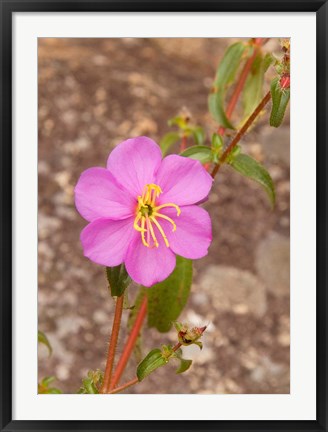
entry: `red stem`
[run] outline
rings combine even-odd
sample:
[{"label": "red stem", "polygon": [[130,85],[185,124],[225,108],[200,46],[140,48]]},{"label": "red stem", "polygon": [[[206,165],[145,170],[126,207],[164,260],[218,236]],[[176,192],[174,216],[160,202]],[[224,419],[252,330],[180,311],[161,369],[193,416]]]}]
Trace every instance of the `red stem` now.
[{"label": "red stem", "polygon": [[118,393],[127,388],[138,383],[139,381],[137,377],[132,380],[110,391],[109,390],[109,394],[113,394]]},{"label": "red stem", "polygon": [[245,123],[225,150],[220,158],[219,162],[215,165],[211,175],[212,175],[213,179],[218,172],[220,167],[225,161],[231,152],[235,147],[251,125],[262,110],[271,98],[271,92],[269,91],[262,100]]},{"label": "red stem", "polygon": [[120,358],[114,373],[110,386],[110,390],[114,389],[114,388],[119,381],[123,373],[127,363],[130,357],[136,342],[139,333],[146,315],[147,311],[147,296],[145,295],[142,302],[132,329],[127,341],[124,347],[123,352]]},{"label": "red stem", "polygon": [[100,393],[108,393],[110,389],[112,373],[117,343],[120,327],[122,313],[123,309],[124,295],[118,297],[116,302],[114,319],[113,321],[112,332],[110,338],[110,342],[108,352],[106,367],[104,376],[104,380],[101,390],[100,388]]},{"label": "red stem", "polygon": [[187,138],[184,134],[181,139],[180,149],[180,153],[184,151],[186,149],[187,145]]}]

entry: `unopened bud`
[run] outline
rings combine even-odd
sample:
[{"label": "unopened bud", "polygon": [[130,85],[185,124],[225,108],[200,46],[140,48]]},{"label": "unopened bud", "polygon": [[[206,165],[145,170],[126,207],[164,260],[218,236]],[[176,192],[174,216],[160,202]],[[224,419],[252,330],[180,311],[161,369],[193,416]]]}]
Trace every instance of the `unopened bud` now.
[{"label": "unopened bud", "polygon": [[183,325],[179,323],[176,323],[175,326],[178,332],[178,336],[179,342],[183,345],[188,346],[186,345],[196,344],[201,348],[202,348],[202,344],[198,341],[204,332],[206,330],[207,326],[190,328],[186,325],[185,324]]},{"label": "unopened bud", "polygon": [[288,74],[283,75],[280,79],[280,87],[283,89],[289,89],[290,87],[290,75]]}]

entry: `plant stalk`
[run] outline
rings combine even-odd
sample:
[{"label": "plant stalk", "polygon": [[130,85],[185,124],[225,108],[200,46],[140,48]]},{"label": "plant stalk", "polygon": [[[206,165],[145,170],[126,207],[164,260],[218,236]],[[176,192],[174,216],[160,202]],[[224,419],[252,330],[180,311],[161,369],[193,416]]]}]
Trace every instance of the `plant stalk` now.
[{"label": "plant stalk", "polygon": [[222,165],[243,136],[244,135],[260,113],[271,98],[271,93],[269,90],[268,92],[259,104],[239,131],[227,147],[221,156],[219,162],[215,165],[211,174],[213,178],[214,178]]},{"label": "plant stalk", "polygon": [[100,393],[109,393],[111,383],[113,366],[114,362],[115,354],[120,328],[122,313],[123,310],[124,294],[117,298],[115,309],[115,312],[109,346],[105,371],[103,384],[101,390],[100,388]]},{"label": "plant stalk", "polygon": [[115,394],[121,392],[121,391],[126,389],[131,386],[137,384],[139,381],[137,377],[136,378],[108,392],[110,394]]},{"label": "plant stalk", "polygon": [[136,343],[138,336],[146,315],[147,311],[147,295],[145,295],[142,302],[130,334],[124,347],[123,351],[116,368],[110,386],[110,390],[114,389],[120,379],[122,375]]}]

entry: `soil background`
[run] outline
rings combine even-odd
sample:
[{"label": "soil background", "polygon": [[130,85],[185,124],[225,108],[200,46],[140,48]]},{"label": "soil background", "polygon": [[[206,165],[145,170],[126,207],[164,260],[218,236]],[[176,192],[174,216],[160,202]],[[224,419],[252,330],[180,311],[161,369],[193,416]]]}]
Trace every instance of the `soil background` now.
[{"label": "soil background", "polygon": [[[92,166],[104,166],[111,148],[129,137],[146,135],[157,141],[170,129],[166,122],[184,107],[191,111],[193,122],[205,126],[209,138],[216,127],[207,111],[207,98],[217,66],[226,48],[234,39],[39,39],[38,57],[39,77],[39,213],[38,217],[39,261],[38,328],[46,333],[53,347],[53,354],[49,357],[44,346],[39,346],[39,379],[47,375],[56,375],[56,385],[65,393],[76,393],[89,369],[104,369],[106,352],[113,314],[113,302],[109,294],[103,268],[84,258],[79,238],[80,232],[86,223],[75,210],[73,191],[81,172]],[[182,375],[175,375],[174,364],[158,370],[140,384],[129,389],[129,393],[289,393],[290,330],[289,325],[289,115],[278,130],[268,126],[268,109],[242,142],[243,149],[266,166],[273,177],[278,199],[273,210],[260,186],[234,172],[230,167],[224,166],[220,172],[205,207],[211,213],[214,238],[207,257],[195,262],[192,292],[181,319],[195,325],[208,324],[203,349],[187,347],[185,357],[194,359],[191,369]],[[152,348],[175,341],[175,331],[164,334],[146,328],[143,333],[144,355]],[[135,377],[136,360],[132,357],[121,383]],[[264,50],[279,52],[278,40],[270,40]],[[123,324],[118,351],[119,355],[126,336]],[[137,288],[131,287],[131,302]],[[124,311],[123,322],[129,314]]]}]

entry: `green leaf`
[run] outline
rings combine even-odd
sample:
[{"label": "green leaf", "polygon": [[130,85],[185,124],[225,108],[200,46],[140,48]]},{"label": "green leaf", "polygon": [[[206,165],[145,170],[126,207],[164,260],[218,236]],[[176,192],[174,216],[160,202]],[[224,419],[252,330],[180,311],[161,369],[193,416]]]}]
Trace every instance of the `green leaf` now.
[{"label": "green leaf", "polygon": [[60,394],[63,392],[59,389],[54,387],[49,387],[49,383],[50,384],[56,379],[54,376],[50,376],[42,379],[41,383],[38,383],[38,393],[41,394]]},{"label": "green leaf", "polygon": [[104,376],[103,372],[98,369],[94,371],[92,370],[91,369],[88,373],[87,377],[82,379],[82,385],[78,391],[77,393],[80,394],[98,394],[99,390],[102,385]]},{"label": "green leaf", "polygon": [[245,154],[239,153],[228,162],[236,171],[260,184],[264,188],[267,193],[269,198],[272,205],[274,205],[275,201],[275,194],[274,185],[271,177],[267,170],[260,164],[256,160]]},{"label": "green leaf", "polygon": [[54,376],[51,376],[43,378],[41,382],[43,386],[44,385],[46,387],[48,387],[50,383],[52,383],[56,378]]},{"label": "green leaf", "polygon": [[170,132],[166,134],[165,134],[161,140],[160,143],[160,147],[162,151],[163,156],[165,156],[172,145],[173,145],[178,142],[181,138],[180,139],[180,134],[177,132]]},{"label": "green leaf", "polygon": [[204,129],[200,126],[196,126],[191,129],[191,130],[195,143],[199,146],[204,144],[205,140],[205,133]]},{"label": "green leaf", "polygon": [[203,146],[199,145],[200,146],[194,146],[190,147],[183,151],[180,155],[186,157],[190,157],[188,158],[199,160],[202,164],[207,163],[212,161],[213,160],[213,156],[211,148],[207,146]]},{"label": "green leaf", "polygon": [[214,84],[218,90],[225,89],[225,87],[233,82],[241,62],[241,59],[245,50],[248,47],[242,42],[238,42],[231,45],[226,51],[223,58],[218,67]]},{"label": "green leaf", "polygon": [[263,56],[260,52],[255,59],[248,77],[245,84],[242,95],[242,101],[244,112],[244,117],[247,118],[250,116],[261,100],[263,95],[264,71],[264,60]]},{"label": "green leaf", "polygon": [[85,394],[98,394],[99,392],[97,388],[93,382],[92,379],[88,378],[86,378],[82,380],[84,390],[85,389]]},{"label": "green leaf", "polygon": [[182,373],[188,370],[190,367],[192,363],[192,360],[182,358],[182,350],[180,349],[176,351],[173,356],[180,361],[180,364],[176,372],[178,374]]},{"label": "green leaf", "polygon": [[38,332],[38,342],[45,345],[48,349],[49,353],[50,356],[52,353],[52,348],[50,343],[47,337],[43,332],[39,331]]},{"label": "green leaf", "polygon": [[124,264],[113,267],[106,267],[106,274],[109,285],[110,290],[113,297],[120,297],[124,292],[127,286],[130,284],[131,280],[125,268]]},{"label": "green leaf", "polygon": [[154,327],[161,332],[166,332],[170,330],[173,322],[177,320],[187,301],[190,291],[192,279],[192,261],[181,257],[177,256],[176,266],[174,271],[167,279],[160,283],[155,285],[151,288],[147,289],[148,301],[148,323],[149,327]]},{"label": "green leaf", "polygon": [[47,392],[45,393],[50,394],[62,394],[62,391],[60,389],[56,388],[49,388]]},{"label": "green leaf", "polygon": [[164,358],[160,349],[153,349],[152,352],[151,350],[138,366],[137,369],[137,376],[139,381],[141,381],[151,373],[158,368],[168,363],[168,359]]},{"label": "green leaf", "polygon": [[211,144],[213,161],[214,163],[218,163],[223,149],[223,141],[222,136],[221,136],[216,133],[215,132],[212,136],[212,142]]},{"label": "green leaf", "polygon": [[270,121],[270,126],[276,127],[280,126],[283,120],[286,110],[290,97],[290,89],[282,89],[280,86],[280,78],[278,77],[273,79],[271,83],[272,108],[271,112]]},{"label": "green leaf", "polygon": [[216,122],[220,125],[226,128],[233,129],[234,129],[234,127],[226,116],[224,108],[224,97],[223,93],[211,93],[208,98],[208,105],[209,111]]},{"label": "green leaf", "polygon": [[189,118],[185,116],[181,115],[178,115],[168,120],[168,124],[170,127],[173,126],[177,126],[181,129],[185,129],[187,127],[189,120]]}]

